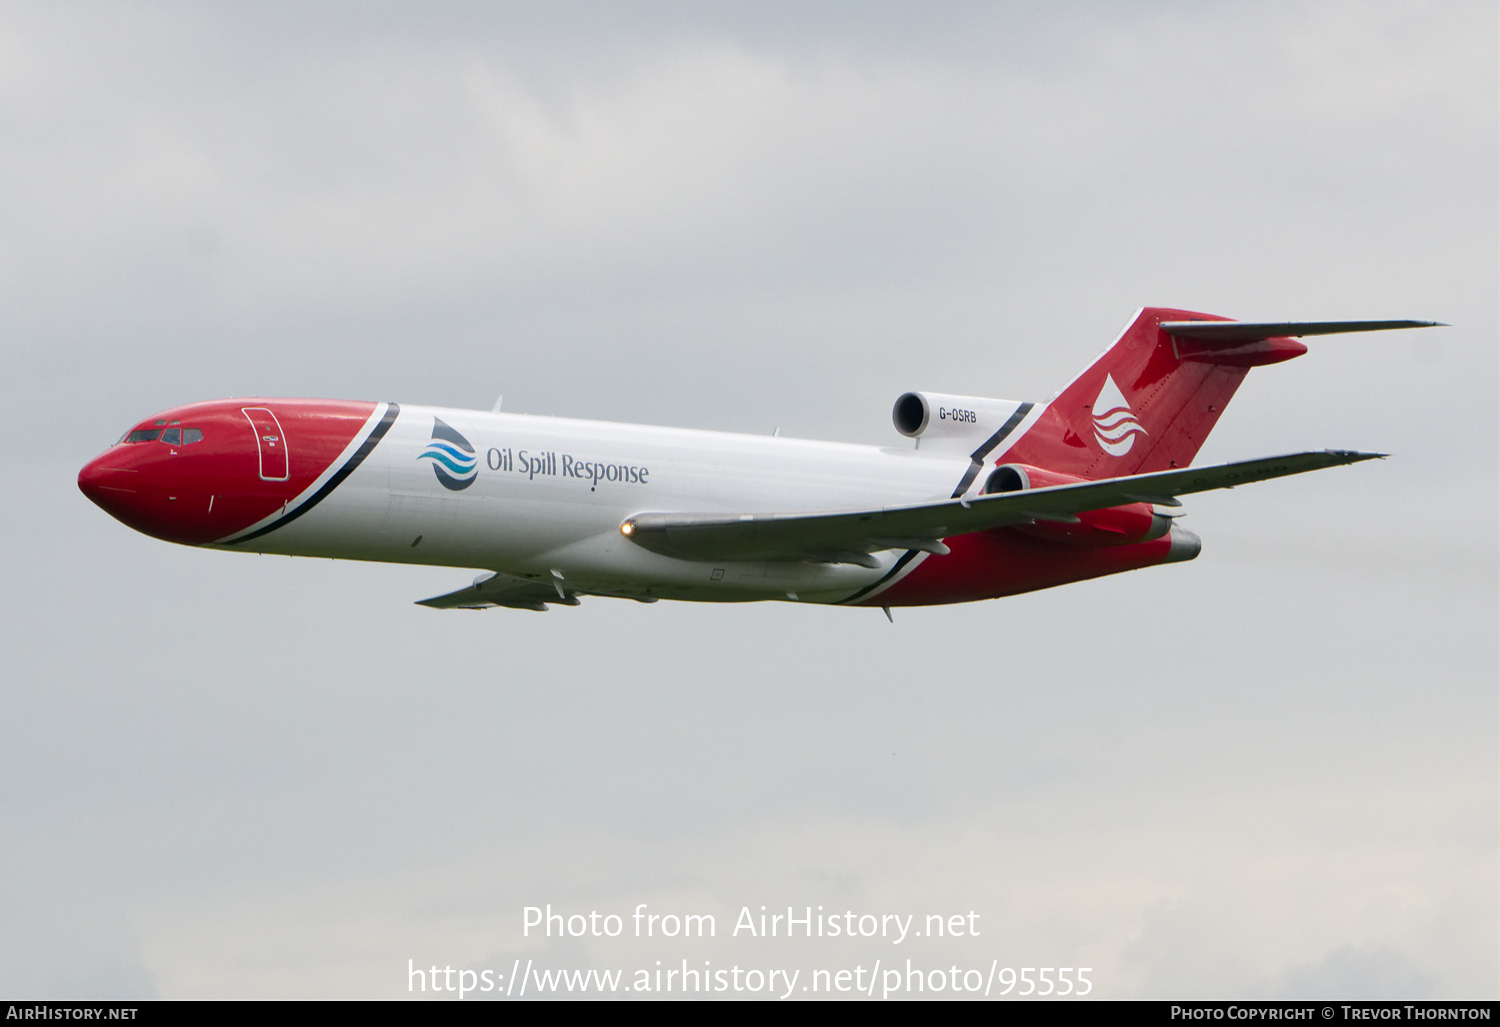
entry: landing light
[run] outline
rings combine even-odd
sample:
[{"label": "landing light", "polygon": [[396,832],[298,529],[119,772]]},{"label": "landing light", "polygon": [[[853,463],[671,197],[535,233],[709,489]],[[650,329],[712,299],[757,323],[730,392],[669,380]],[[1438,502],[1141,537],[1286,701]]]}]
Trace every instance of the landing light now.
[{"label": "landing light", "polygon": [[625,522],[620,529],[621,533],[626,536],[630,536],[634,530],[634,524],[630,522]]}]

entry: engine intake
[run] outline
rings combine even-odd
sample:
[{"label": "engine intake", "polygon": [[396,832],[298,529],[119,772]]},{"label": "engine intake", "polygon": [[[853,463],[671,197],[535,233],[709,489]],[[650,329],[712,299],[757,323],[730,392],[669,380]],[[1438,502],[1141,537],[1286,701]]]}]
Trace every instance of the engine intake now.
[{"label": "engine intake", "polygon": [[923,449],[947,443],[954,449],[971,451],[986,439],[995,434],[1023,404],[1015,401],[922,392],[906,392],[897,399],[892,409],[892,421],[898,432],[907,437],[917,439]]},{"label": "engine intake", "polygon": [[987,494],[1021,491],[1031,487],[1029,479],[1024,468],[1016,465],[1002,465],[994,470],[989,476],[982,491]]}]

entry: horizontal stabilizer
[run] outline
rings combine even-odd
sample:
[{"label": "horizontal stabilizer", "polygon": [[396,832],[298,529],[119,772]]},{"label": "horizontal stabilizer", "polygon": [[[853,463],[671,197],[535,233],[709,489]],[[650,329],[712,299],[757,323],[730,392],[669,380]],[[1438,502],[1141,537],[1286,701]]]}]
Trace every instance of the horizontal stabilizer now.
[{"label": "horizontal stabilizer", "polygon": [[1270,323],[1268,322],[1206,321],[1167,321],[1160,324],[1161,329],[1174,337],[1190,339],[1212,344],[1234,345],[1272,338],[1296,337],[1442,326],[1447,326],[1442,323],[1416,320],[1299,322]]},{"label": "horizontal stabilizer", "polygon": [[847,555],[899,548],[945,552],[941,539],[977,531],[1042,522],[1066,522],[1084,512],[1144,501],[1173,505],[1177,496],[1225,488],[1377,458],[1384,454],[1325,450],[1191,469],[1184,469],[936,502],[925,505],[846,512],[733,514],[642,513],[626,519],[619,530],[634,543],[656,553],[684,560],[769,560],[864,563]]}]

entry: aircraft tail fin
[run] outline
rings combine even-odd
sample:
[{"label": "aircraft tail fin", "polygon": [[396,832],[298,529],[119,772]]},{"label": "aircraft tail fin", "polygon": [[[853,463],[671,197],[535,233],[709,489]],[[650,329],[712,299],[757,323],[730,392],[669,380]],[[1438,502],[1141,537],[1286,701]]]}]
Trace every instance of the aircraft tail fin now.
[{"label": "aircraft tail fin", "polygon": [[1218,316],[1166,308],[1146,308],[1138,312],[1116,342],[1049,402],[1037,422],[1004,454],[1004,460],[1021,462],[1090,478],[1114,477],[1188,467],[1250,368],[1285,361],[1307,352],[1296,336],[1434,326],[1436,322],[1398,321],[1251,323],[1232,321]]}]

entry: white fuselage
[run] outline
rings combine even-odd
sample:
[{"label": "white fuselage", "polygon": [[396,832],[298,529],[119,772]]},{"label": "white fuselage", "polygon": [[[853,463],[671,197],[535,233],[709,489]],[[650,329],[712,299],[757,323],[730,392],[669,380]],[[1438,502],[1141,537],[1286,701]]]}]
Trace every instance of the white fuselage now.
[{"label": "white fuselage", "polygon": [[[252,543],[225,547],[271,553],[470,567],[550,580],[557,571],[571,589],[634,597],[737,601],[785,597],[789,592],[802,601],[836,602],[881,579],[899,553],[876,553],[881,568],[811,562],[704,564],[657,555],[631,543],[618,532],[623,519],[643,512],[746,513],[835,511],[910,504],[949,498],[969,467],[967,453],[938,452],[511,414],[403,405],[386,438],[338,489],[306,516]],[[438,420],[456,431],[473,446],[475,466],[471,482],[458,491],[444,486],[425,456]]]}]

